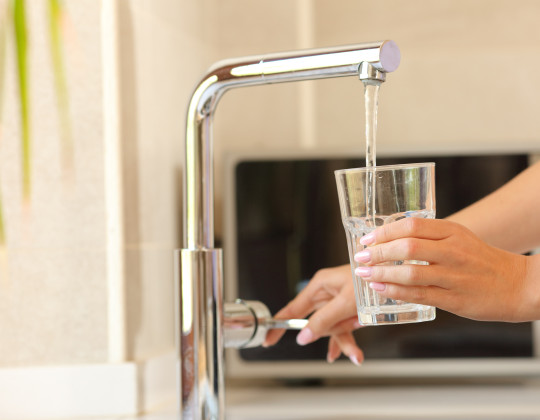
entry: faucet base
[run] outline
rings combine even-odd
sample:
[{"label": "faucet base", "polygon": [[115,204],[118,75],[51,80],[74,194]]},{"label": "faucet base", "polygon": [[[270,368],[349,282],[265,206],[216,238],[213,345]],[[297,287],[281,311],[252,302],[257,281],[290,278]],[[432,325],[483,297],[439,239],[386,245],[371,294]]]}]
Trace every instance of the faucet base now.
[{"label": "faucet base", "polygon": [[177,316],[178,327],[177,346],[179,352],[180,366],[179,382],[181,399],[180,404],[180,412],[183,419],[223,420],[224,406],[223,361],[223,339],[222,324],[223,310],[222,287],[222,249],[176,249],[175,256],[175,275],[178,295]]}]

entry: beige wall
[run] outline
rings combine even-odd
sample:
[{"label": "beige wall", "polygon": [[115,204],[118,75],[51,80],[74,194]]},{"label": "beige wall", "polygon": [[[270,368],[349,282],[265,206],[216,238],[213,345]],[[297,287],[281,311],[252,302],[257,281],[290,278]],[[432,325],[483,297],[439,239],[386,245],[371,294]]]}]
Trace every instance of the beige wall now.
[{"label": "beige wall", "polygon": [[[402,51],[402,64],[381,89],[380,107],[379,146],[386,147],[404,145],[422,145],[435,143],[443,147],[448,144],[478,145],[487,149],[509,142],[538,143],[540,134],[540,78],[537,73],[540,63],[540,34],[537,23],[540,12],[540,3],[533,0],[516,3],[508,0],[483,0],[471,2],[466,0],[433,1],[425,0],[406,1],[388,0],[367,3],[350,0],[339,0],[339,7],[330,7],[329,2],[318,0],[316,10],[317,43],[321,45],[341,44],[353,40],[394,39]],[[363,147],[361,125],[358,118],[361,112],[358,100],[362,89],[353,81],[341,80],[337,83],[326,82],[320,85],[317,94],[318,143],[341,145],[348,147]]]},{"label": "beige wall", "polygon": [[[452,0],[444,1],[416,0],[412,1],[384,0],[373,2],[350,0],[329,1],[313,0],[304,3],[313,9],[313,44],[318,47],[387,39],[394,39],[402,52],[402,64],[381,89],[379,137],[379,145],[473,142],[489,148],[491,144],[512,141],[535,142],[540,131],[539,110],[540,79],[536,76],[540,61],[540,34],[537,30],[537,19],[540,14],[540,3],[534,1],[514,2],[509,0],[481,1]],[[227,115],[227,122],[218,121],[215,127],[227,148],[250,146],[272,148],[299,141],[294,120],[299,114],[285,111],[284,126],[279,118],[283,106],[287,107],[296,97],[295,87],[285,85],[278,87],[282,91],[262,94],[244,92],[232,93],[226,106],[221,105],[217,119]],[[363,119],[362,86],[357,80],[347,79],[316,81],[315,131],[316,145],[363,149],[362,130]],[[223,54],[249,54],[296,47],[295,29],[277,25],[273,13],[267,10],[264,22],[259,22],[260,30],[254,34],[240,16],[229,13],[235,23],[228,26],[230,32],[221,36],[229,42],[220,49]],[[279,12],[291,18],[298,9],[293,2],[277,2]],[[272,33],[270,41],[253,46],[253,40]],[[236,1],[236,8],[246,7],[250,13],[249,1]],[[245,45],[243,52],[237,45]]]},{"label": "beige wall", "polygon": [[107,360],[107,299],[105,253],[103,151],[101,101],[100,13],[93,0],[83,0],[66,5],[69,16],[65,59],[70,70],[69,79],[71,114],[73,118],[74,171],[63,180],[60,159],[60,141],[47,32],[45,1],[33,2],[27,9],[29,44],[31,116],[33,148],[32,157],[32,188],[31,207],[25,210],[21,196],[20,134],[13,37],[9,37],[6,65],[6,87],[4,99],[3,131],[0,147],[2,203],[4,207],[7,239],[7,271],[3,271],[0,286],[0,366],[94,362]]},{"label": "beige wall", "polygon": [[129,360],[143,360],[174,348],[173,287],[173,250],[180,247],[181,175],[185,119],[188,101],[195,84],[211,61],[213,0],[196,1],[148,0],[120,1],[120,60],[121,66],[123,170],[125,190],[124,199],[126,258],[127,356]]},{"label": "beige wall", "polygon": [[[7,279],[4,271],[0,288],[0,366],[16,366],[116,362],[124,360],[143,360],[174,349],[172,253],[179,246],[180,224],[182,142],[187,101],[195,83],[211,61],[212,0],[202,1],[145,0],[116,2],[118,15],[112,27],[102,20],[103,4],[92,0],[66,1],[66,59],[75,153],[75,170],[67,185],[61,179],[59,134],[46,28],[46,0],[29,3],[27,8],[30,38],[33,150],[33,188],[31,210],[25,214],[21,201],[21,189],[18,108],[13,47],[9,49],[2,140],[0,144],[2,197],[7,228]],[[102,41],[114,43],[114,26],[118,29],[120,115],[103,115],[115,107],[103,103],[104,75],[112,64],[102,57],[104,50]],[[124,269],[112,274],[118,264],[111,260],[111,213],[120,215],[112,229],[123,234],[118,246]],[[121,199],[106,197],[111,182],[120,180],[123,193]],[[111,139],[120,143],[120,161],[111,163]],[[119,119],[119,140],[104,134]],[[111,293],[112,287],[124,287],[121,298]],[[113,180],[115,164],[120,166],[122,177]],[[112,326],[118,330],[118,322],[122,323],[118,336],[109,337]]]}]

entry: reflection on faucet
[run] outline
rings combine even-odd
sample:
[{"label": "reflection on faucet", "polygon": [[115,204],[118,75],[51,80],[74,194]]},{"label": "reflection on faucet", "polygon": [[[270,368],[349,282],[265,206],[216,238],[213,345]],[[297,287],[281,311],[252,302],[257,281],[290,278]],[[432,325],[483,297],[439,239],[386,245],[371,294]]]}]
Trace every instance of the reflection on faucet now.
[{"label": "reflection on faucet", "polygon": [[[195,89],[189,105],[187,118],[184,171],[184,248],[175,253],[175,276],[178,289],[177,315],[178,323],[177,343],[180,361],[179,375],[181,388],[180,410],[182,419],[209,420],[220,420],[224,419],[223,350],[224,345],[237,347],[257,344],[269,325],[262,329],[261,317],[269,320],[270,314],[260,302],[237,302],[233,304],[224,304],[222,298],[222,250],[214,248],[212,119],[217,103],[224,92],[232,88],[264,84],[349,76],[358,76],[361,80],[372,79],[384,81],[386,73],[396,70],[400,61],[400,51],[392,40],[348,46],[241,58],[216,63]],[[239,322],[227,323],[227,329],[233,324],[252,336],[240,339],[230,332],[224,337],[224,318],[231,322],[232,318]],[[247,324],[238,324],[248,319],[251,312],[254,321]]]}]

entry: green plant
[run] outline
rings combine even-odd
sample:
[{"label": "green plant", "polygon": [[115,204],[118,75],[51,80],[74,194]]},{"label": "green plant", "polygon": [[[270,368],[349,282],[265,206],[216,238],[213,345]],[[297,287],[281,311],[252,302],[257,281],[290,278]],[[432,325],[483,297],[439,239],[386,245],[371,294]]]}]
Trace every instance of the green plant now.
[{"label": "green plant", "polygon": [[31,146],[29,111],[30,106],[28,92],[28,50],[26,20],[25,5],[25,0],[13,0],[13,22],[16,47],[17,69],[19,89],[20,107],[21,135],[22,157],[23,200],[28,203],[30,199],[31,189],[31,170],[30,166]]},{"label": "green plant", "polygon": [[[2,131],[4,94],[3,96],[5,81],[5,73],[6,51],[7,27],[7,21],[6,10],[0,10],[0,144],[2,140]],[[5,254],[5,249],[6,243],[2,203],[0,198],[0,256]],[[0,258],[0,264],[2,264],[2,260]]]},{"label": "green plant", "polygon": [[[29,207],[32,187],[31,170],[32,140],[31,136],[29,70],[28,59],[29,52],[28,37],[28,29],[25,0],[9,0],[5,2],[0,0],[0,143],[2,139],[2,120],[4,101],[4,92],[6,61],[6,46],[8,41],[9,29],[13,30],[15,49],[21,131],[21,149],[22,191],[23,203],[25,207]],[[73,149],[69,111],[68,91],[62,49],[62,41],[60,29],[63,18],[63,10],[61,0],[48,0],[48,27],[56,95],[60,121],[60,128],[62,143],[62,166],[65,173],[73,164]],[[5,262],[6,245],[5,222],[1,197],[0,193],[0,271],[5,271],[4,260]]]},{"label": "green plant", "polygon": [[69,116],[69,100],[65,70],[62,51],[62,40],[60,30],[63,18],[63,10],[60,0],[49,0],[48,14],[49,26],[49,34],[54,77],[60,123],[60,132],[62,144],[61,150],[62,154],[61,159],[63,172],[68,173],[72,169],[73,163],[73,147],[71,123]]}]

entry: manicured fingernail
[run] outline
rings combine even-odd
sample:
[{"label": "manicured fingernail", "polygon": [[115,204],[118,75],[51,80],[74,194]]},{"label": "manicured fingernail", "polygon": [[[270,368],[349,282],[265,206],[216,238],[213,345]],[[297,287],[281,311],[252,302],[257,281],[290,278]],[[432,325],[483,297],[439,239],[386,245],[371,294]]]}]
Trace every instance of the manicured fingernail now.
[{"label": "manicured fingernail", "polygon": [[356,366],[360,366],[361,364],[358,360],[356,356],[354,355],[350,356],[349,358],[353,364],[354,363]]},{"label": "manicured fingernail", "polygon": [[333,363],[335,360],[336,359],[329,354],[327,354],[327,362],[329,363]]},{"label": "manicured fingernail", "polygon": [[359,243],[365,246],[369,245],[373,243],[375,239],[375,235],[373,233],[369,233],[361,238]]},{"label": "manicured fingernail", "polygon": [[371,260],[371,255],[370,251],[366,250],[365,250],[355,254],[354,259],[356,262],[365,263],[370,262]]},{"label": "manicured fingernail", "polygon": [[355,321],[353,324],[353,328],[357,329],[358,328],[362,327],[362,325],[359,321]]},{"label": "manicured fingernail", "polygon": [[370,282],[369,285],[369,287],[376,291],[378,291],[380,292],[385,290],[386,288],[386,284],[377,282]]},{"label": "manicured fingernail", "polygon": [[355,270],[355,274],[360,277],[365,278],[369,277],[371,276],[372,268],[370,267],[357,267]]},{"label": "manicured fingernail", "polygon": [[310,342],[314,341],[314,335],[312,331],[308,328],[303,328],[297,336],[296,338],[297,344],[302,346],[305,345],[309,344]]}]

